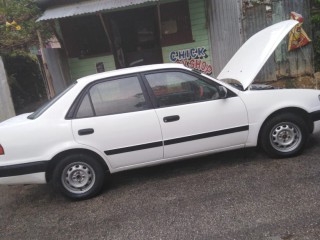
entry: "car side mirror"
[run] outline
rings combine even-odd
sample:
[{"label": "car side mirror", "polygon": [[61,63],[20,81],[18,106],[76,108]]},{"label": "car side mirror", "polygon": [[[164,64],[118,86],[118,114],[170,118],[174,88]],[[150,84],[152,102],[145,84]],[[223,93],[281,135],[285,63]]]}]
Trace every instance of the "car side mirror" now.
[{"label": "car side mirror", "polygon": [[221,99],[226,99],[227,97],[228,92],[226,88],[227,87],[221,86],[219,86],[218,91],[219,91],[219,95]]}]

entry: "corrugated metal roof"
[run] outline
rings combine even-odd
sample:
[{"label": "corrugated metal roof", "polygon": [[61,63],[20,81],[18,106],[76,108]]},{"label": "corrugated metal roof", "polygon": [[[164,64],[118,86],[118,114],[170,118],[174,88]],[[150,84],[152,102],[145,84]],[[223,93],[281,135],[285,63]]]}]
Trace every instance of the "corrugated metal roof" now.
[{"label": "corrugated metal roof", "polygon": [[133,5],[136,5],[148,2],[156,2],[160,0],[92,0],[88,1],[77,3],[67,5],[63,5],[50,8],[47,9],[44,13],[37,21],[41,21],[46,20],[55,19],[90,13],[98,12],[99,11],[108,10],[125,7]]}]

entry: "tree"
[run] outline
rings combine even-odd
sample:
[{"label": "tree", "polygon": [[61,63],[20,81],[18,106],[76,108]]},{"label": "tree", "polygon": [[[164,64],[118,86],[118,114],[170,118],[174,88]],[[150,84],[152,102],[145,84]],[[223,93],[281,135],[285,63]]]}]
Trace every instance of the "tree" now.
[{"label": "tree", "polygon": [[[32,56],[29,52],[29,46],[39,46],[39,42],[37,32],[41,32],[45,39],[51,37],[48,25],[45,23],[37,23],[36,20],[40,15],[41,13],[34,0],[0,0],[0,60],[3,58],[6,69],[7,80],[2,78],[6,85],[9,84],[15,109],[18,113],[23,108],[42,99],[46,93],[44,89],[43,83],[38,65],[38,61],[36,56]],[[9,90],[0,89],[0,94],[9,93]],[[7,97],[7,98],[4,102],[11,102],[11,97]],[[0,72],[5,72],[4,69],[0,69]]]},{"label": "tree", "polygon": [[38,39],[36,31],[40,31],[46,40],[51,36],[50,31],[50,26],[46,23],[41,22],[41,23],[36,22],[36,19],[41,15],[41,11],[33,0],[0,0],[0,54],[10,52],[14,50],[20,49],[26,49],[30,46],[38,45]]},{"label": "tree", "polygon": [[2,23],[4,19],[3,20],[4,16],[6,7],[6,0],[0,0],[0,22]]},{"label": "tree", "polygon": [[[15,112],[9,88],[6,76],[6,73],[4,68],[2,58],[0,53],[0,86],[1,84],[0,93],[0,121],[4,120],[11,117],[15,115]],[[4,16],[4,14],[6,6],[6,0],[0,0],[0,22],[1,20],[1,16]]]}]

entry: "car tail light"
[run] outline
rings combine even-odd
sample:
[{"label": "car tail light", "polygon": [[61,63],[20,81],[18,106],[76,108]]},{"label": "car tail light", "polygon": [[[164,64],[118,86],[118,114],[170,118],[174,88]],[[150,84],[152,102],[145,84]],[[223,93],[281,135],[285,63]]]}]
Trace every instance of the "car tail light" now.
[{"label": "car tail light", "polygon": [[4,150],[1,144],[0,146],[0,155],[4,155]]}]

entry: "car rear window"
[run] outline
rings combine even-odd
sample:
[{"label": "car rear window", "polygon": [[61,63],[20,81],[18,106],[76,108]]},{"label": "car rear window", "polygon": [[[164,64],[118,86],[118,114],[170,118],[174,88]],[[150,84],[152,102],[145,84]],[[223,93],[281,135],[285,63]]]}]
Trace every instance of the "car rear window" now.
[{"label": "car rear window", "polygon": [[138,77],[132,76],[133,77],[128,77],[101,82],[92,86],[89,91],[84,97],[76,115],[76,118],[84,118],[96,116],[101,116],[117,114],[140,111],[148,109],[148,106],[143,93]]}]

